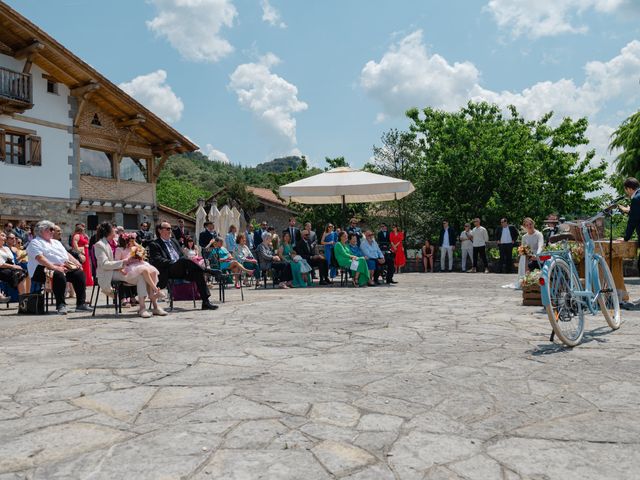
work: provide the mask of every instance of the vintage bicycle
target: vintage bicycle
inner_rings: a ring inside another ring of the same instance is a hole
[[[552,236],[549,240],[550,243],[562,242],[563,249],[556,251],[545,251],[540,254],[539,259],[543,264],[540,280],[542,302],[553,329],[552,340],[554,333],[563,344],[572,347],[578,345],[583,337],[585,325],[585,311],[594,315],[600,310],[610,328],[617,330],[621,324],[619,298],[611,272],[604,258],[595,251],[596,246],[590,234],[590,228],[596,220],[607,215],[608,211],[603,211],[589,219],[576,223],[566,222],[565,225],[576,226],[582,234],[584,241],[584,257],[585,273],[584,286],[581,281],[568,244],[568,240],[576,240],[572,233],[563,233]]]

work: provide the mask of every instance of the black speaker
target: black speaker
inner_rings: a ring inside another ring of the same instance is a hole
[[[98,223],[98,215],[88,215],[87,218],[87,230],[94,231],[97,229]]]

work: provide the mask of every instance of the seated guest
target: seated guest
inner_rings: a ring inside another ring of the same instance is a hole
[[[237,229],[235,225],[231,225],[225,238],[226,249],[227,248],[229,252],[231,252],[235,251],[236,247],[236,237]]]
[[[28,258],[28,272],[33,281],[45,284],[46,280],[45,268],[52,271],[52,288],[56,303],[56,309],[59,314],[68,314],[65,299],[66,282],[71,282],[76,293],[76,311],[90,311],[90,307],[85,304],[86,294],[86,282],[85,275],[82,269],[82,264],[67,251],[60,241],[53,239],[55,226],[51,221],[43,220],[38,223],[35,228],[35,238],[30,242],[27,250]]]
[[[219,273],[208,269],[204,269],[190,260],[185,258],[177,242],[171,238],[171,225],[167,222],[162,222],[157,229],[157,239],[149,243],[149,262],[158,269],[160,273],[158,286],[163,289],[167,284],[168,279],[181,279],[195,282],[201,297],[203,310],[215,310],[219,306],[211,304],[208,298],[210,294],[207,287],[204,275],[208,273],[216,275]]]
[[[334,248],[334,252],[337,263],[343,268],[351,270],[354,274],[353,283],[355,287],[362,286],[368,284],[370,279],[368,267],[364,257],[351,254],[350,248],[347,242],[348,235],[346,231],[341,231],[338,237],[338,241]]]
[[[318,240],[316,232],[312,229],[312,225],[309,221],[304,224],[304,230],[306,230],[307,231],[309,235],[308,239],[312,248],[313,251],[315,251],[318,245]]]
[[[196,245],[191,235],[185,238],[185,245],[183,248],[183,252],[186,258],[187,258],[204,268],[205,266],[204,260],[201,254],[200,246]]]
[[[214,228],[213,222],[208,221],[204,223],[205,230],[199,234],[198,244],[202,250],[204,255],[205,249],[211,249],[213,246],[213,240],[218,236]]]
[[[223,245],[223,239],[219,236],[214,242],[214,246],[209,255],[209,259],[214,259],[217,264],[218,262],[218,268],[223,271],[229,271],[234,274],[238,275],[242,272],[253,274],[253,271],[242,266],[230,253]],[[236,288],[240,288],[239,279],[236,283]]]
[[[253,236],[246,236],[240,232],[236,238],[237,245],[235,250],[233,253],[235,258],[247,269],[253,271],[255,277],[259,279],[259,268],[258,263],[247,243],[247,240]]]
[[[365,239],[361,242],[360,249],[367,262],[367,265],[369,269],[370,279],[369,284],[370,286],[379,283],[379,278],[385,264],[385,260],[384,255],[377,243],[371,230],[367,230],[364,235]],[[371,281],[372,278],[375,281]]]
[[[426,239],[424,244],[421,249],[422,253],[422,260],[425,273],[429,271],[434,272],[434,246],[430,243],[429,239]],[[463,273],[465,270],[463,267]]]
[[[307,262],[299,256],[291,242],[292,237],[288,230],[285,230],[282,235],[282,243],[277,251],[278,251],[278,256],[290,264],[292,275],[292,286],[296,288],[304,288],[309,284],[307,273],[311,271],[311,268]]]
[[[108,295],[113,295],[111,284],[112,280],[125,282],[136,286],[138,296],[139,308],[138,315],[143,318],[151,318],[151,313],[146,310],[145,300],[148,294],[148,286],[144,276],[141,271],[135,271],[134,266],[140,263],[140,259],[133,256],[117,260],[110,245],[116,234],[114,227],[108,222],[103,222],[98,227],[96,233],[96,242],[94,246],[94,253],[96,260],[96,276],[98,284],[104,293]],[[157,296],[151,296],[153,314],[161,316],[167,315],[166,311],[157,306]]]
[[[143,222],[140,226],[140,230],[138,230],[137,234],[137,242],[141,245],[146,248],[149,242],[153,241],[153,234],[150,230],[150,226],[149,222]]]
[[[14,254],[11,249],[7,246],[5,244],[7,237],[6,232],[0,232],[0,280],[6,283],[11,287],[18,290],[18,294],[24,294],[28,292],[26,282],[28,275],[22,267],[16,264]],[[11,232],[11,235],[16,235]]]
[[[127,264],[121,271],[125,282],[132,285],[137,283],[137,279],[140,275],[144,278],[147,285],[147,290],[151,299],[156,299],[160,298],[164,299],[164,295],[157,286],[159,279],[159,271],[145,260],[146,254],[145,250],[140,245],[136,243],[136,235],[125,233],[119,236],[118,247],[115,253],[115,260],[126,260]]]
[[[331,283],[328,277],[328,266],[325,257],[317,253],[317,244],[314,246],[311,240],[310,232],[306,229],[301,232],[301,240],[297,246],[296,252],[311,266],[318,269],[320,273],[320,285],[327,285]]]
[[[260,269],[263,271],[273,269],[274,281],[278,286],[280,288],[286,288],[291,286],[292,278],[292,274],[290,265],[278,256],[275,253],[272,246],[272,236],[270,233],[266,233],[263,238],[263,240],[257,248],[257,252]]]

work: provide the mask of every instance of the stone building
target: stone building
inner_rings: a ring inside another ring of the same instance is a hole
[[[0,0],[0,221],[25,219],[31,221],[47,218],[69,227],[79,221],[111,220],[135,230],[143,220],[155,221],[158,217],[155,185],[159,173],[171,154],[196,150],[197,146],[167,124],[27,19]]]

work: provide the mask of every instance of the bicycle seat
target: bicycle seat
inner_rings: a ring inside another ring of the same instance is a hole
[[[549,243],[557,243],[566,240],[575,240],[575,237],[570,233],[560,233],[562,234],[557,234],[550,237],[549,239]]]

